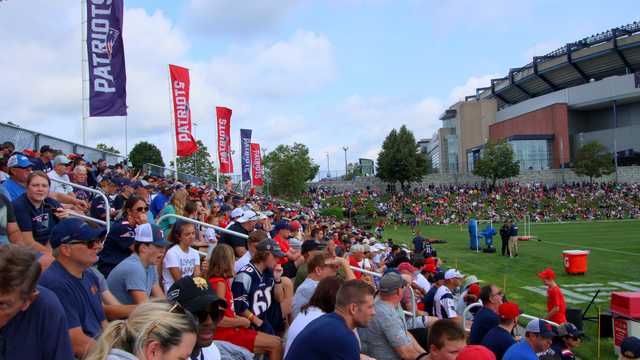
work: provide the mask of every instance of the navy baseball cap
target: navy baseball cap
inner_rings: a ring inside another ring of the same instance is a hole
[[[113,183],[117,185],[118,187],[131,186],[131,182],[129,179],[122,177],[115,177],[117,178],[113,178]]]
[[[540,319],[536,319],[529,322],[526,327],[525,331],[528,332],[538,334],[543,337],[548,338],[552,338],[557,336],[557,332],[552,325],[548,322],[544,320]]]
[[[163,233],[161,229],[158,225],[149,223],[145,223],[137,226],[135,230],[135,241],[142,243],[154,245],[160,247],[165,247],[170,244],[165,239]]]
[[[274,227],[274,230],[277,232],[284,229],[290,230],[289,222],[282,220],[278,222],[277,222]]]
[[[55,226],[52,231],[50,242],[52,248],[56,248],[62,244],[66,244],[72,241],[82,241],[87,242],[104,237],[106,234],[106,228],[102,227],[93,227],[83,220],[78,218],[70,217],[71,218],[64,219],[57,224]]]
[[[632,359],[636,359],[640,358],[640,338],[631,336],[624,339],[620,347],[620,351],[622,355],[626,358]]]
[[[261,241],[256,245],[256,249],[260,251],[266,251],[271,252],[274,256],[282,258],[286,256],[281,250],[279,244],[275,241],[271,239],[266,239]]]

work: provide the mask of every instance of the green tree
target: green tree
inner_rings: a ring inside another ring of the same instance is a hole
[[[489,141],[484,148],[481,157],[476,163],[473,172],[475,175],[480,176],[491,181],[491,186],[494,187],[498,179],[503,179],[513,177],[518,175],[520,170],[519,161],[514,160],[515,156],[511,145],[504,141],[497,142],[493,141]]]
[[[293,146],[285,145],[278,145],[275,150],[268,153],[263,160],[263,166],[265,174],[265,178],[269,185],[270,193],[277,196],[283,196],[292,197],[300,195],[306,188],[306,183],[314,179],[319,170],[319,166],[313,162],[309,155],[309,149],[304,144],[294,143]]]
[[[197,140],[198,150],[190,156],[186,157],[179,157],[177,160],[178,172],[181,173],[193,175],[203,179],[210,184],[215,183],[215,168],[213,163],[209,158],[210,155],[207,148],[201,140]]]
[[[579,148],[576,154],[575,165],[573,170],[577,175],[588,176],[591,182],[593,182],[593,178],[598,178],[604,175],[612,174],[614,171],[613,155],[607,151],[607,148],[603,145],[596,141],[589,141]]]
[[[100,143],[96,145],[96,149],[103,151],[112,153],[116,154],[120,154],[120,151],[114,147],[113,146],[109,146],[103,143]]]
[[[427,156],[421,152],[419,147],[412,132],[407,129],[403,124],[397,132],[394,128],[383,141],[382,149],[377,158],[377,176],[382,180],[386,182],[393,183],[399,182],[404,190],[406,184],[415,181],[419,181],[427,172],[427,167],[428,163]]]
[[[132,149],[129,154],[129,159],[135,169],[139,171],[143,169],[144,164],[147,163],[163,167],[165,166],[164,162],[162,158],[161,151],[155,145],[145,141],[143,141],[136,144]]]

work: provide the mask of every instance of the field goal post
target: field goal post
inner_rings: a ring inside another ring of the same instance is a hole
[[[530,239],[532,238],[531,231],[531,216],[527,214],[523,218],[523,233],[522,237],[527,238],[525,239]]]
[[[493,220],[476,220],[476,239],[478,239],[478,245],[476,249],[477,254],[478,253],[480,252],[481,245],[480,236],[479,238],[480,228],[480,224],[483,223],[488,223],[489,225],[489,227],[493,228]]]

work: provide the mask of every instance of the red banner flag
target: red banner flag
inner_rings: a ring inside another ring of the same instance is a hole
[[[191,115],[189,101],[189,90],[190,86],[189,69],[174,65],[169,65],[170,76],[171,80],[171,90],[172,94],[176,136],[176,144],[177,156],[189,156],[196,152],[198,148],[195,140],[192,135]]]
[[[233,166],[231,150],[231,139],[230,134],[232,110],[225,107],[216,107],[217,123],[218,145],[219,171],[224,174],[233,173]]]
[[[250,146],[251,150],[252,177],[252,186],[263,186],[263,175],[261,153],[260,145],[252,142]]]

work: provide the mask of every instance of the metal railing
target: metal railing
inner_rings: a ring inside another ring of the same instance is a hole
[[[202,222],[201,221],[186,217],[175,214],[165,214],[158,218],[156,221],[157,224],[166,219],[173,218],[205,227],[212,228],[217,231],[225,233],[239,237],[244,239],[248,239],[248,235],[240,233],[217,226]],[[404,311],[405,315],[408,315],[413,317],[417,317],[416,310],[417,309],[414,290],[410,287],[409,288],[411,295],[412,308],[412,312]],[[363,269],[357,267],[351,266],[350,268],[354,271],[356,271],[376,277],[382,277],[383,275],[375,272]],[[207,254],[199,251],[200,254],[206,256]]]
[[[71,215],[82,218],[86,220],[93,221],[100,224],[103,224],[106,228],[107,234],[110,230],[110,215],[111,209],[108,197],[101,191],[88,187],[82,185],[69,182],[57,179],[52,178],[49,180],[59,183],[90,192],[102,197],[105,202],[105,207],[106,221],[73,212],[70,212]]]
[[[44,134],[31,130],[20,127],[14,124],[0,123],[0,138],[4,141],[9,141],[13,142],[17,151],[21,151],[25,149],[32,149],[36,151],[43,145],[48,145],[55,149],[59,150],[66,154],[73,153],[84,155],[84,159],[90,162],[103,159],[112,165],[122,161],[126,158],[122,155],[104,151],[79,144],[52,136]]]

